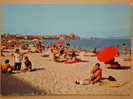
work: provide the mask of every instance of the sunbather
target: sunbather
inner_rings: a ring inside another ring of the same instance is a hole
[[[12,72],[13,69],[10,64],[8,59],[6,59],[4,65],[3,63],[0,67],[0,71],[3,73]]]
[[[97,62],[91,72],[92,76],[89,78],[82,80],[76,80],[75,83],[78,84],[90,84],[90,83],[94,84],[100,81],[101,79],[102,81],[102,69],[100,68],[100,64],[98,63]]]

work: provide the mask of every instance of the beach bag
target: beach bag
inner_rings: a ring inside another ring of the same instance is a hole
[[[110,81],[116,81],[116,80],[113,76],[109,76],[107,79]]]

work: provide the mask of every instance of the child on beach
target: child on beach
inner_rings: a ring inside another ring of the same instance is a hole
[[[3,73],[11,72],[9,73],[11,73],[13,69],[9,63],[9,61],[10,60],[6,59],[4,65],[3,63],[0,67],[0,71]]]
[[[14,66],[14,70],[18,70],[18,72],[21,68],[21,62],[23,58],[23,55],[21,54],[19,49],[16,49],[14,56],[14,62],[15,62]]]
[[[86,84],[90,84],[90,83],[94,84],[100,81],[101,79],[102,81],[102,69],[100,68],[100,64],[98,63],[97,62],[91,72],[92,76],[89,78],[82,80],[76,80],[75,83],[78,84],[84,84],[82,85]]]
[[[23,72],[30,71],[32,70],[32,64],[28,57],[26,56],[24,59],[25,68],[21,71]]]

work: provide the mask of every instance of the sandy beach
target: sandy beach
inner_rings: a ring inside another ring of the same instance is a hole
[[[133,62],[131,59],[132,50],[131,37],[131,5],[125,4],[120,5],[114,4],[109,5],[107,4],[96,4],[92,5],[88,4],[77,4],[79,5],[71,4],[66,5],[62,4],[40,4],[35,5],[31,4],[26,5],[24,4],[19,5],[13,4],[15,5],[6,4],[8,5],[2,5],[4,14],[4,23],[1,24],[2,28],[4,28],[0,33],[0,81],[1,86],[0,95],[6,96],[15,95],[42,95],[46,96],[63,95],[69,95],[104,96],[131,96],[131,72],[132,67],[131,65]],[[89,84],[83,85],[84,80],[89,78]],[[46,55],[47,52],[50,55]],[[28,57],[22,57],[23,55]]]
[[[1,74],[1,85],[2,89],[1,91],[3,95],[38,95],[36,94],[43,95],[129,95],[130,93],[130,83],[131,74],[130,76],[131,68],[131,62],[129,61],[123,61],[123,56],[120,56],[115,59],[123,66],[127,67],[127,69],[117,70],[107,69],[107,67],[103,62],[99,62],[97,59],[97,57],[93,57],[87,56],[84,58],[88,61],[87,62],[83,62],[71,64],[58,63],[56,62],[49,61],[49,58],[45,57],[42,57],[40,53],[30,53],[26,55],[30,58],[32,62],[34,71],[30,72],[27,72],[23,73],[23,72],[11,74]],[[99,86],[99,82],[93,85],[76,85],[74,82],[75,80],[80,79],[88,78],[90,75],[90,71],[97,61],[101,64],[101,67],[103,71],[103,77],[106,77],[111,76],[115,77],[117,81],[126,82],[128,82],[124,85],[119,87],[107,87]],[[0,63],[3,63],[5,59],[10,59],[10,64],[13,65],[13,60],[12,56],[9,55],[12,53],[7,53],[5,57],[0,57]],[[22,64],[22,68],[24,68],[24,64]]]

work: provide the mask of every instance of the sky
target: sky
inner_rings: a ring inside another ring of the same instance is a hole
[[[65,34],[73,32],[81,36],[82,37],[100,37],[104,38],[121,37],[130,37],[131,28],[131,8],[129,5],[123,4],[116,5],[112,4],[102,5],[88,5],[90,4],[83,5],[85,4],[78,5],[68,4],[70,5],[60,4],[62,5],[54,4],[5,4],[7,5],[0,5],[1,6],[3,7],[3,10],[4,22],[0,24],[3,26],[3,31],[0,32],[1,33],[5,32],[19,34],[27,34],[46,35],[50,35]]]

